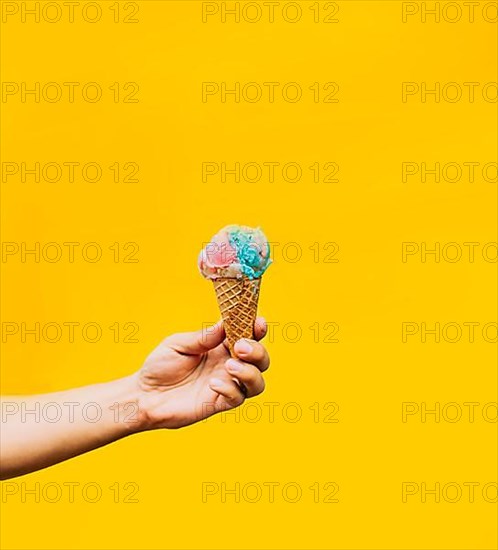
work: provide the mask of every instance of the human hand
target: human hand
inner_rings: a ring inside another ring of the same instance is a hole
[[[225,334],[221,322],[203,331],[175,334],[165,339],[147,358],[141,370],[130,376],[108,382],[42,395],[9,398],[7,402],[9,423],[2,420],[2,444],[0,448],[0,479],[6,479],[38,470],[97,448],[137,432],[157,428],[177,428],[191,424],[219,412],[239,406],[245,399],[260,394],[264,388],[262,373],[269,367],[269,357],[264,347],[258,341],[266,334],[266,323],[260,317],[254,325],[255,340],[239,340],[235,345],[236,359],[231,359],[225,343]],[[99,417],[89,422],[83,415],[74,416],[74,408],[58,417],[57,423],[45,417],[24,419],[22,406],[31,409],[36,405],[41,407],[57,405],[63,411],[68,403],[78,404],[91,403],[100,411]]]
[[[234,348],[237,358],[231,358],[225,340],[225,334],[221,321],[215,325],[201,331],[175,334],[166,338],[147,358],[142,368],[135,376],[139,389],[138,405],[143,419],[143,429],[168,428],[178,428],[192,424],[219,412],[240,406],[246,398],[256,396],[264,390],[265,384],[262,374],[269,366],[269,357],[267,351],[259,341],[265,336],[267,329],[265,320],[259,316],[254,325],[255,340],[242,339],[237,342]]]

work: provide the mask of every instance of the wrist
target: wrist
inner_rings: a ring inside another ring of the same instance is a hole
[[[149,429],[148,415],[145,409],[137,377],[135,374],[112,382],[114,389],[112,399],[112,403],[108,406],[109,414],[112,418],[113,423],[118,424],[123,432],[123,435],[129,435]]]

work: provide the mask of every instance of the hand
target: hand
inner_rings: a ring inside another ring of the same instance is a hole
[[[233,347],[238,359],[231,358],[225,342],[225,333],[221,322],[202,331],[175,334],[165,339],[147,358],[142,368],[136,375],[139,387],[139,407],[144,419],[145,429],[166,428],[177,428],[192,424],[219,412],[240,406],[246,398],[256,396],[264,390],[265,384],[262,374],[269,366],[269,357],[265,348],[258,341],[263,338],[267,331],[266,323],[263,318],[258,318],[255,323],[254,331],[256,340],[239,340]]]

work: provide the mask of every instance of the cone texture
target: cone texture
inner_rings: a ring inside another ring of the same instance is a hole
[[[233,347],[236,341],[242,338],[253,338],[253,328],[256,317],[261,279],[252,279],[219,278],[213,280],[215,290],[219,308],[221,313],[228,343],[231,355],[234,356]]]

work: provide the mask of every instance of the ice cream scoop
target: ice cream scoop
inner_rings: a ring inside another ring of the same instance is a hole
[[[219,231],[203,249],[199,256],[199,268],[204,277],[209,279],[226,278],[242,278],[257,279],[261,277],[271,262],[270,257],[270,246],[263,232],[258,228],[252,228],[245,226],[229,225]]]
[[[229,225],[219,231],[201,251],[198,261],[199,268],[203,276],[213,282],[219,307],[222,315],[225,331],[231,355],[235,357],[234,348],[236,341],[242,338],[252,338],[258,303],[261,277],[271,262],[269,242],[263,232],[258,228],[252,228],[245,226]]]

